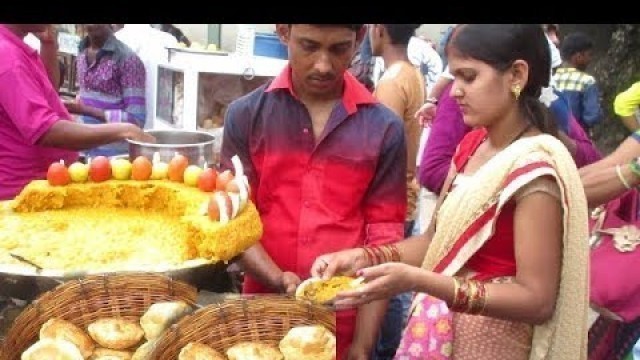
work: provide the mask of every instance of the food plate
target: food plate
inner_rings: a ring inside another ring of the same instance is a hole
[[[327,305],[330,305],[333,301],[338,293],[345,290],[354,289],[364,283],[364,277],[355,278],[346,276],[335,276],[327,280],[316,277],[312,277],[301,282],[296,289],[295,296],[297,299],[306,300],[316,303]]]

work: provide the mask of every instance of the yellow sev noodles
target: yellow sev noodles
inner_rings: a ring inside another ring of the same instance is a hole
[[[346,276],[335,276],[327,280],[318,280],[310,282],[305,286],[300,297],[317,303],[324,304],[332,301],[339,292],[346,290],[353,289],[359,286],[360,282],[356,279]]]
[[[189,259],[229,260],[258,241],[262,234],[262,226],[256,209],[251,203],[233,220],[225,225],[212,221],[200,212],[203,204],[208,201],[210,195],[185,185],[163,181],[150,181],[146,182],[110,180],[102,183],[72,184],[62,187],[52,187],[45,181],[34,181],[26,187],[13,204],[14,212],[0,216],[0,264],[22,264],[10,256],[9,252],[19,255],[47,269],[71,271],[78,270],[104,271],[115,270],[128,270],[165,265],[178,265]]]

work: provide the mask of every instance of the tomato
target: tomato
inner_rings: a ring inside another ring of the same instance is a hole
[[[228,194],[222,191],[217,191],[213,193],[210,199],[208,210],[208,214],[210,219],[214,221],[230,220],[232,216],[233,209],[231,200]]]
[[[139,156],[132,162],[132,166],[131,179],[140,181],[149,180],[151,176],[153,166],[150,160],[144,156]]]
[[[61,162],[57,162],[51,164],[48,169],[47,174],[47,179],[50,185],[55,186],[63,186],[69,184],[71,181],[71,177],[69,172],[66,166]]]
[[[207,168],[204,172],[199,175],[197,184],[199,189],[205,192],[213,192],[216,188],[216,183],[218,175],[217,171],[211,168]]]
[[[234,179],[234,174],[228,169],[218,174],[216,182],[216,189],[219,190],[226,190],[227,185],[230,181]]]
[[[184,175],[184,171],[185,171],[189,164],[188,158],[181,154],[176,154],[169,163],[168,176],[169,180],[177,182],[183,182]]]
[[[90,179],[94,182],[100,182],[105,181],[110,179],[112,175],[111,165],[109,159],[104,156],[98,156],[92,159],[91,159],[89,171],[89,175]]]

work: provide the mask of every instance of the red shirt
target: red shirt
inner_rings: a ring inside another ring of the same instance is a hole
[[[232,168],[231,157],[237,153],[243,163],[252,188],[253,199],[260,213],[264,227],[264,235],[260,242],[281,270],[294,272],[303,280],[309,277],[312,263],[318,255],[371,244],[382,244],[394,242],[403,238],[406,203],[406,149],[402,121],[390,110],[377,102],[370,92],[349,73],[345,73],[343,98],[334,109],[317,144],[314,137],[311,119],[306,108],[293,93],[289,66],[271,82],[230,104],[226,114],[222,150],[222,168]],[[243,286],[246,293],[273,292],[247,275]]]

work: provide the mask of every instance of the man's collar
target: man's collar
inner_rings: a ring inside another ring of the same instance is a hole
[[[351,115],[357,111],[357,105],[366,104],[374,104],[378,102],[377,100],[366,87],[359,82],[354,76],[347,71],[344,71],[344,89],[342,97],[343,104],[348,114]],[[282,71],[271,83],[267,88],[265,92],[271,92],[278,89],[286,89],[294,98],[298,99],[298,98],[293,89],[291,71],[290,65],[287,65]]]
[[[116,52],[117,43],[115,35],[112,33],[107,39],[104,44],[101,48],[100,50],[112,52]],[[81,52],[85,50],[89,45],[90,40],[88,36],[87,36],[80,42],[79,47],[79,51]]]

